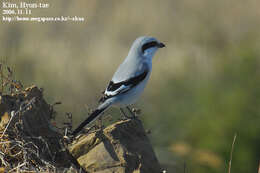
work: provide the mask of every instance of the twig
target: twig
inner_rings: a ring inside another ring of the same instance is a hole
[[[1,137],[0,138],[0,139],[3,138],[3,137],[11,122],[14,116],[16,116],[18,114],[23,112],[29,107],[33,104],[34,104],[35,100],[36,100],[35,97],[31,99],[27,104],[23,106],[23,104],[21,105],[19,110],[15,112],[13,110],[11,113],[11,117],[5,129],[4,130],[4,131]]]
[[[5,134],[5,133],[9,126],[15,114],[13,110],[11,113],[11,117],[6,127],[3,132],[1,138],[0,136],[1,140]]]
[[[188,172],[185,170],[187,170],[187,166],[185,161],[184,164],[184,173]]]
[[[10,141],[6,141],[0,142],[0,145],[4,144],[15,143],[17,141],[13,140],[8,140]]]
[[[70,112],[66,113],[66,114],[68,121],[69,122],[65,122],[63,123],[64,125],[63,129],[65,129],[64,132],[64,136],[67,137],[67,135],[72,133],[72,113],[68,113]]]
[[[48,152],[49,156],[52,158],[52,162],[54,159],[56,157],[51,154],[51,151],[48,144],[42,136],[38,136],[40,137],[25,137],[23,138],[38,140],[44,144],[45,146],[45,148],[42,148],[42,152],[44,149],[44,152]],[[30,152],[34,154],[42,161],[42,160],[39,155],[39,149],[33,142],[29,142],[24,145],[30,144],[33,145],[36,149],[37,152],[35,153],[31,150]]]
[[[231,146],[230,160],[229,162],[228,173],[231,173],[231,167],[233,154],[234,146],[236,139],[237,134],[235,133],[233,140],[232,147]]]
[[[4,87],[3,84],[4,86],[3,81],[3,72],[2,63],[0,63],[0,70],[1,84],[1,95],[4,91],[3,90]]]
[[[259,162],[258,173],[260,173],[260,160]]]
[[[0,155],[1,165],[5,165],[3,166],[8,167],[9,165],[9,163],[5,161],[4,156],[5,158],[5,154],[4,153],[0,151]]]
[[[22,167],[28,163],[25,162],[23,163],[20,165],[19,165],[16,167],[10,170],[9,172],[11,172]]]

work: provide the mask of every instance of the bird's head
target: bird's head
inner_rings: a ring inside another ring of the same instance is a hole
[[[143,36],[138,38],[134,41],[134,42],[132,46],[131,51],[133,51],[137,54],[142,56],[139,57],[143,58],[152,59],[155,53],[158,49],[158,48],[162,48],[166,46],[161,42],[160,42],[155,38],[153,37]]]

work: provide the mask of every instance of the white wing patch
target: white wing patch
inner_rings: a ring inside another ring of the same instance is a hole
[[[107,91],[106,89],[105,94],[105,95],[110,96],[114,96],[118,94],[126,91],[130,89],[131,86],[129,86],[121,85],[119,88],[113,91]]]

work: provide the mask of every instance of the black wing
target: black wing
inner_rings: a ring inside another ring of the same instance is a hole
[[[121,95],[121,93],[125,93],[127,91],[131,89],[141,82],[145,79],[148,73],[147,69],[146,71],[145,71],[139,75],[138,75],[134,77],[130,78],[127,80],[121,82],[115,83],[112,81],[110,81],[108,86],[106,90],[106,92],[112,92],[118,90],[120,87],[125,86],[124,89],[120,90],[116,93],[113,95],[108,95],[106,94],[98,101],[103,102],[107,99],[112,97],[120,93]]]

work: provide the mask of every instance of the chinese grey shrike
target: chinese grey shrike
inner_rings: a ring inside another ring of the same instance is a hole
[[[152,60],[154,55],[158,49],[166,46],[156,39],[152,37],[143,36],[136,39],[133,44],[127,56],[123,62],[118,68],[116,72],[115,72],[104,93],[104,96],[100,100],[100,104],[96,110],[90,114],[90,116],[77,127],[71,135],[75,135],[79,132],[88,124],[92,122],[99,117],[104,110],[113,105],[115,106],[119,106],[121,111],[124,111],[120,108],[127,107],[130,112],[128,105],[135,103],[143,91],[146,85],[151,73],[152,69]]]

